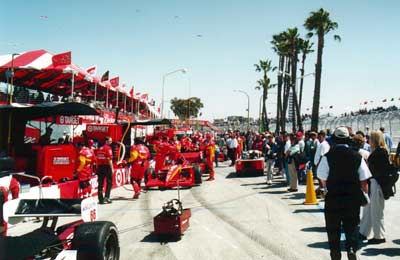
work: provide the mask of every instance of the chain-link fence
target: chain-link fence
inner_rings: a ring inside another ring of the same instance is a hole
[[[336,117],[330,116],[321,117],[319,121],[319,129],[334,129],[339,126],[347,126],[352,128],[353,132],[360,131],[366,132],[367,127],[371,130],[376,130],[380,128],[380,127],[384,127],[386,132],[388,132],[392,137],[395,145],[397,145],[400,140],[400,110],[395,110],[397,111],[392,111],[376,113],[372,112],[368,114],[352,115],[340,117]],[[305,130],[309,130],[311,127],[311,119],[308,119],[302,122]],[[292,125],[290,122],[286,124],[286,131],[292,132]],[[270,129],[274,130],[276,127],[276,123],[271,123]]]

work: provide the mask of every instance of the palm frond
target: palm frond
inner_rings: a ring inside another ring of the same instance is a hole
[[[338,40],[336,41],[341,42],[341,37],[338,35],[334,35],[334,40]]]

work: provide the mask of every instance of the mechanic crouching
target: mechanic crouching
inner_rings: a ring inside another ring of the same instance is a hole
[[[131,146],[130,151],[130,157],[127,162],[131,164],[130,175],[130,179],[134,192],[133,199],[138,199],[141,192],[141,183],[143,178],[146,171],[149,167],[149,163],[150,153],[149,149],[137,139],[135,141],[135,145]]]
[[[10,194],[13,200],[19,197],[20,186],[18,181],[13,177],[12,177],[11,173],[14,169],[14,164],[15,164],[13,159],[9,157],[1,157],[0,160],[0,236],[6,236],[7,227],[7,223],[3,220],[3,206],[5,202],[9,199]]]

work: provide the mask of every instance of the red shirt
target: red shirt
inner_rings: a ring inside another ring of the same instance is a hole
[[[97,165],[109,165],[110,160],[112,160],[113,156],[111,147],[108,145],[106,144],[104,145],[98,149],[97,154]]]

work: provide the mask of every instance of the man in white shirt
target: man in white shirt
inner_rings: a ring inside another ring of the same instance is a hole
[[[358,153],[349,147],[350,141],[349,132],[346,127],[339,127],[335,129],[332,139],[334,145],[330,150],[320,161],[318,168],[318,177],[321,181],[323,186],[327,191],[325,199],[325,219],[331,258],[333,260],[341,260],[340,240],[342,227],[346,236],[346,248],[348,259],[353,260],[357,259],[356,252],[358,249],[358,226],[360,222],[360,207],[362,204],[361,197],[368,192],[368,187],[367,180],[372,176],[366,163]]]
[[[234,133],[232,133],[229,138],[228,138],[226,142],[227,144],[228,152],[228,156],[231,160],[231,165],[229,166],[233,166],[235,165],[236,157],[236,150],[238,146],[238,142],[236,138]]]
[[[322,130],[318,133],[318,138],[319,144],[317,147],[317,148],[314,159],[314,165],[317,166],[318,166],[319,163],[322,156],[323,156],[329,151],[330,147],[329,143],[326,140],[326,132]]]

